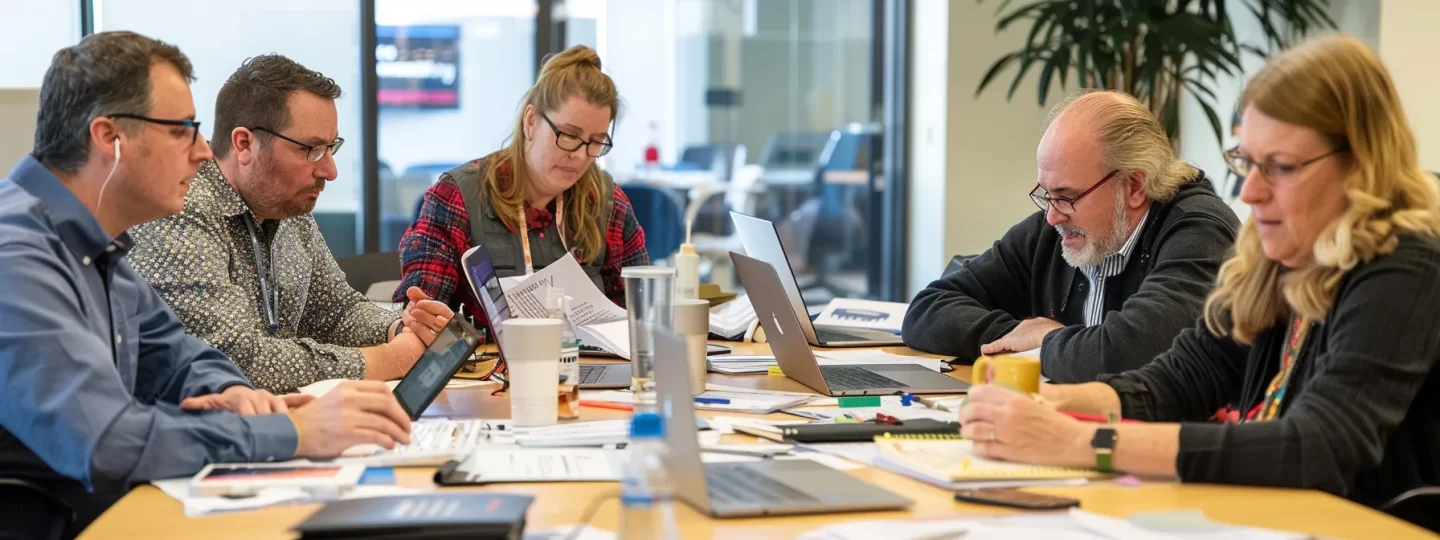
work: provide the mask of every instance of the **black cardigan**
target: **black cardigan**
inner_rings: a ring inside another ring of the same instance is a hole
[[[932,283],[915,297],[905,317],[902,335],[906,344],[918,350],[953,356],[967,365],[980,355],[980,346],[1002,337],[1028,317],[1047,317],[1066,325],[1045,337],[1041,352],[1043,373],[1054,382],[1088,382],[1103,373],[1116,373],[1140,367],[1168,348],[1176,334],[1193,324],[1223,262],[1233,244],[1239,223],[1234,214],[1216,195],[1209,181],[1201,176],[1183,185],[1171,200],[1152,204],[1139,240],[1122,272],[1106,281],[1103,324],[1085,327],[1084,309],[1089,279],[1062,259],[1060,236],[1039,211],[1010,229],[993,247],[966,264],[964,268]]]
[[[1101,378],[1119,393],[1125,417],[1154,421],[1182,422],[1176,467],[1183,481],[1321,489],[1374,507],[1413,487],[1440,483],[1440,380],[1433,368],[1440,357],[1440,239],[1402,236],[1395,252],[1356,266],[1342,280],[1333,306],[1324,319],[1312,327],[1298,357],[1279,414],[1274,421],[1234,424],[1204,423],[1222,406],[1234,403],[1242,413],[1260,402],[1278,368],[1288,323],[1280,323],[1261,334],[1251,348],[1211,334],[1201,324],[1182,333],[1169,351],[1141,370]]]

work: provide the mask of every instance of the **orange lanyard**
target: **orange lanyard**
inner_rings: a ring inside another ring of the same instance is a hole
[[[519,217],[520,233],[525,264],[525,275],[533,274],[533,267],[532,258],[528,236],[528,226],[526,209],[523,204],[519,209]],[[568,251],[568,246],[565,240],[563,230],[563,194],[556,197],[556,208],[554,221],[556,225],[556,229],[563,247]]]

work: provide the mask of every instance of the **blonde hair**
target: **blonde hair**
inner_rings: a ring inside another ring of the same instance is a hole
[[[1308,42],[1272,58],[1247,86],[1240,100],[1241,111],[1250,106],[1279,121],[1316,130],[1338,148],[1349,148],[1351,170],[1345,181],[1349,207],[1320,233],[1313,247],[1315,263],[1308,267],[1286,271],[1279,262],[1266,258],[1252,219],[1242,227],[1233,256],[1221,267],[1217,286],[1205,303],[1205,324],[1213,334],[1249,344],[1263,331],[1295,313],[1308,321],[1321,321],[1330,308],[1341,279],[1357,264],[1394,251],[1400,232],[1440,237],[1440,199],[1434,179],[1419,168],[1415,141],[1389,73],[1375,54],[1359,40],[1343,36],[1329,36]]]
[[[1147,108],[1131,95],[1116,91],[1082,90],[1071,95],[1051,110],[1046,122],[1046,130],[1061,114],[1072,113],[1078,117],[1099,122],[1096,131],[1101,148],[1101,159],[1106,170],[1118,170],[1119,179],[1127,179],[1136,172],[1144,174],[1144,190],[1150,200],[1163,202],[1173,198],[1181,186],[1198,175],[1198,169],[1180,160],[1175,150],[1171,145],[1163,126]]]
[[[525,160],[526,137],[524,122],[527,107],[533,107],[540,113],[553,112],[572,96],[579,96],[594,105],[609,108],[612,123],[619,117],[622,104],[616,87],[611,78],[601,71],[601,61],[596,50],[577,44],[549,58],[544,64],[534,85],[523,95],[509,143],[487,161],[484,177],[490,201],[497,215],[508,228],[519,231],[519,214],[527,199],[531,181],[531,172]],[[609,201],[609,193],[601,193],[603,172],[593,161],[573,186],[564,193],[565,199],[574,203],[565,205],[565,236],[572,239],[571,247],[580,249],[586,262],[593,261],[600,252],[604,241],[602,226],[596,219],[609,208],[600,208],[600,201]],[[502,183],[499,179],[508,168],[510,182]]]

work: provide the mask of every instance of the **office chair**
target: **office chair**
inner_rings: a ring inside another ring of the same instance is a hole
[[[622,190],[631,203],[635,213],[637,221],[644,232],[647,253],[652,264],[668,258],[677,251],[684,239],[683,220],[681,204],[668,189],[647,185],[634,183],[621,185]]]
[[[1413,489],[1403,493],[1380,507],[1381,510],[1391,515],[1424,528],[1432,532],[1440,533],[1440,487],[1434,486],[1427,486]]]
[[[36,539],[57,540],[67,537],[67,532],[76,520],[75,512],[64,500],[32,482],[16,478],[0,478],[0,526],[0,539]]]
[[[367,294],[372,285],[383,282],[398,281],[401,277],[401,268],[399,260],[399,254],[395,252],[383,252],[379,253],[370,253],[336,259],[337,264],[346,275],[346,281],[353,288],[366,294],[370,300],[389,302],[392,298],[393,287],[380,298]]]

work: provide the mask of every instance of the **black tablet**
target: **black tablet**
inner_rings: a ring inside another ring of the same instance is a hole
[[[394,389],[394,394],[401,406],[412,420],[416,420],[445,387],[450,379],[472,355],[481,342],[481,337],[474,327],[460,317],[453,317],[403,379]]]

